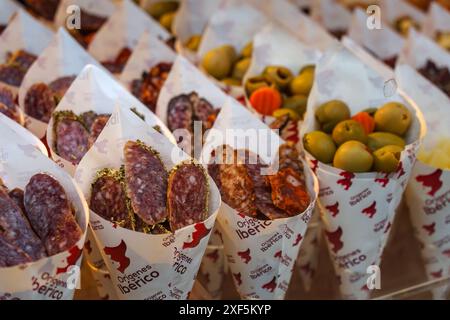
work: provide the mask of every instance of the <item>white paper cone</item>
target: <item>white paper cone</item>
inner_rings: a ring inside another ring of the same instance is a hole
[[[301,282],[306,292],[310,291],[314,277],[316,273],[319,263],[320,245],[322,237],[322,230],[320,218],[320,212],[317,206],[314,211],[303,241],[301,245],[296,263],[296,267],[300,276]]]
[[[51,42],[46,49],[42,51],[38,58],[30,68],[24,78],[18,94],[19,105],[23,112],[25,112],[25,98],[27,93],[31,86],[38,83],[44,83],[48,84],[57,79],[66,76],[75,76],[88,64],[97,64],[96,60],[89,55],[70,35],[65,29],[60,28],[53,38]],[[42,139],[45,135],[48,124],[25,114],[26,127],[38,137]]]
[[[398,0],[394,1],[386,0],[380,0],[380,5],[382,14],[381,16],[385,23],[387,23],[392,27],[397,19],[403,17],[409,17],[416,21],[421,27],[424,22],[426,17],[424,13],[417,8],[411,4],[404,0]]]
[[[193,35],[202,35],[211,16],[218,10],[222,0],[185,0],[180,2],[180,6],[175,17],[172,27],[172,31],[177,39],[176,46],[178,53],[182,54],[192,62],[197,64],[197,57],[196,52],[193,52],[183,46]]]
[[[422,30],[424,34],[433,39],[434,39],[439,31],[444,32],[450,32],[450,12],[448,11],[439,4],[435,2],[432,2],[429,8],[429,10],[423,24],[423,28]]]
[[[447,203],[448,195],[450,191],[450,170],[437,169],[418,160],[413,170],[406,192],[406,200],[410,210],[410,215],[417,238],[421,244],[422,257],[425,264],[428,278],[432,280],[438,278],[450,276],[450,234],[450,209]],[[450,120],[450,115],[448,111],[450,107],[450,99],[443,93],[435,87],[408,65],[397,65],[396,72],[400,87],[420,106],[429,129],[425,138],[422,148],[429,151],[434,149],[441,138],[450,138],[450,128],[448,124]],[[433,289],[433,296],[437,299],[444,299],[448,293],[449,286],[445,285],[441,288]]]
[[[264,15],[261,11],[250,5],[243,3],[235,3],[231,1],[228,5],[214,13],[209,22],[203,35],[198,52],[199,61],[201,61],[207,52],[222,45],[231,45],[238,53],[242,50],[246,44],[252,41],[254,36],[262,26],[269,22],[268,17]],[[244,96],[244,89],[240,86],[229,86],[225,85],[211,76],[208,76],[213,82],[234,97],[239,99]]]
[[[224,105],[227,99],[227,95],[218,87],[203,73],[182,56],[178,55],[175,60],[170,73],[165,83],[160,92],[157,104],[156,114],[166,125],[167,122],[168,105],[171,99],[182,94],[188,94],[194,91],[198,93],[199,96],[204,98],[210,102],[214,108],[219,109]]]
[[[82,112],[93,111],[99,114],[112,114],[116,103],[129,109],[134,108],[145,117],[145,123],[152,127],[158,125],[161,129],[165,136],[175,141],[170,132],[161,121],[151,111],[132,95],[105,70],[101,66],[100,68],[93,65],[87,65],[80,73],[71,86],[64,97],[58,105],[54,112],[67,110],[72,111],[79,116]],[[47,142],[51,151],[52,159],[73,176],[76,167],[70,162],[62,158],[54,150],[55,140],[53,129],[54,120],[52,116],[47,127]],[[102,142],[99,137],[97,141]]]
[[[21,8],[13,17],[7,27],[0,36],[0,63],[5,63],[8,55],[8,53],[13,53],[19,50],[24,50],[36,56],[39,56],[41,52],[45,49],[50,42],[52,37],[52,31],[43,25]],[[9,87],[16,93],[17,93],[18,88]],[[0,85],[8,86],[6,84],[0,83]]]
[[[305,212],[290,218],[263,221],[244,216],[223,202],[218,218],[228,264],[237,290],[241,297],[245,299],[283,299],[288,288],[297,255],[315,204],[318,188],[317,181],[305,165],[305,173],[307,189],[310,195],[311,203]],[[284,143],[279,136],[270,129],[248,110],[239,104],[236,100],[229,98],[221,110],[213,127],[207,136],[205,145],[202,151],[202,163],[206,164],[210,161],[211,152],[219,146],[226,144],[236,150],[241,149],[246,149],[260,156],[263,162],[270,165],[274,162],[279,146]],[[254,133],[260,136],[241,136]]]
[[[321,53],[317,50],[302,43],[286,30],[279,26],[270,24],[265,27],[254,37],[253,46],[252,60],[249,68],[243,79],[244,84],[248,78],[261,74],[267,66],[282,66],[287,68],[295,75],[299,73],[302,68],[308,65],[315,65],[319,60]],[[279,133],[285,141],[291,141],[295,143],[299,142],[299,128],[298,123],[294,123]],[[273,122],[275,118],[268,116],[257,115],[266,123],[269,124]],[[257,113],[252,107],[246,93],[246,104],[251,110]]]
[[[24,145],[33,145],[46,156],[48,156],[47,150],[44,144],[34,135],[29,131],[17,123],[1,113],[0,114],[0,123],[1,135],[4,137],[5,141],[14,142],[20,146],[22,142]]]
[[[8,25],[8,23],[13,14],[21,8],[21,6],[15,2],[11,0],[3,0],[0,4],[0,26],[4,26]]]
[[[348,30],[349,24],[351,20],[351,12],[345,7],[338,2],[333,0],[322,0],[313,2],[311,9],[311,17],[325,27],[329,32],[338,31],[344,31]]]
[[[132,231],[114,225],[91,211],[90,223],[109,271],[119,299],[186,299],[191,290],[214,224],[220,203],[220,196],[216,186],[210,178],[210,185],[209,216],[205,221],[177,230],[174,234],[152,235]],[[154,130],[124,106],[119,104],[95,144],[83,159],[77,169],[75,177],[85,195],[89,200],[91,191],[91,185],[99,169],[106,168],[119,168],[123,163],[123,145],[129,140],[140,140],[160,153],[163,161],[169,170],[181,161],[190,158],[169,140]],[[150,244],[152,250],[148,250]]]
[[[68,17],[73,12],[67,13],[68,8],[73,5],[77,6],[82,10],[101,17],[109,17],[113,14],[116,9],[116,5],[112,1],[108,0],[60,0],[60,3],[56,12],[54,20],[55,27],[62,27],[66,26],[66,22]]]
[[[385,79],[342,46],[327,51],[316,67],[316,75],[314,85],[308,101],[308,107],[301,133],[303,135],[316,129],[315,111],[321,104],[334,99],[345,101],[353,115],[368,107],[377,107],[389,101],[399,101],[408,107],[414,118],[406,138],[407,145],[399,158],[401,163],[397,171],[389,175],[378,173],[370,173],[352,174],[319,162],[306,152],[306,156],[320,183],[320,205],[327,243],[336,272],[340,280],[340,287],[343,297],[365,299],[370,296],[366,286],[368,278],[367,267],[379,264],[381,255],[389,233],[390,225],[408,179],[423,132],[421,126],[423,117],[417,107],[406,102],[404,98],[394,91],[387,97],[385,93]]]
[[[373,54],[379,59],[383,60],[390,59],[399,55],[404,43],[404,39],[387,24],[382,25],[382,29],[369,29],[367,26],[368,15],[362,9],[355,9],[352,16],[347,36]]]
[[[141,78],[143,71],[147,72],[155,65],[162,62],[173,63],[176,57],[176,55],[171,48],[168,47],[165,43],[154,36],[148,31],[145,31],[140,38],[139,41],[122,72],[120,80],[130,91],[133,80]]]
[[[164,41],[170,38],[170,34],[157,22],[155,21],[139,7],[129,0],[123,0],[118,6],[116,10],[96,34],[89,46],[89,51],[99,62],[114,61],[120,51],[126,47],[132,51],[137,44],[140,36],[145,30],[149,31],[152,35],[159,38]]]
[[[5,268],[0,268],[0,297],[6,299],[26,299],[55,300],[72,299],[75,289],[79,282],[81,256],[87,228],[88,218],[88,208],[83,196],[73,180],[51,160],[32,144],[26,144],[31,138],[22,135],[14,141],[22,140],[26,143],[11,143],[11,136],[7,134],[8,128],[2,125],[0,129],[0,141],[2,156],[0,160],[0,175],[7,187],[24,189],[33,175],[39,173],[47,173],[53,176],[63,187],[75,210],[77,221],[83,232],[82,236],[75,246],[70,249],[50,257],[43,258],[35,262],[29,263],[23,265]]]

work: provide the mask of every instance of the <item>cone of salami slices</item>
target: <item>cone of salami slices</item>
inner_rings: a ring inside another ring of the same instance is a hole
[[[163,42],[146,30],[140,38],[138,43],[123,70],[120,79],[123,85],[151,111],[155,112],[160,90],[161,90],[170,72],[176,56],[175,52]]]
[[[129,109],[137,114],[151,127],[155,127],[169,137],[170,133],[164,125],[151,111],[132,95],[102,67],[96,65],[86,65],[73,83],[57,107],[52,113],[47,130],[47,142],[54,160],[69,173],[73,175],[78,164],[97,139],[113,111],[116,103],[129,106]]]
[[[329,0],[314,1],[311,6],[311,17],[315,20],[319,22],[329,32],[339,39],[347,32],[351,18],[351,11],[341,3],[337,1]]]
[[[47,127],[53,111],[61,100],[76,77],[87,64],[98,64],[70,35],[65,29],[61,28],[55,34],[47,48],[42,52],[27,72],[20,87],[18,97],[19,105],[25,114],[27,128],[39,138],[45,137]]]
[[[320,51],[304,44],[286,29],[274,24],[267,24],[260,32],[256,34],[253,40],[253,49],[251,62],[243,80],[247,105],[251,110],[256,112],[267,125],[274,129],[278,129],[282,139],[295,143],[299,142],[299,125],[306,109],[307,98],[313,81],[313,76],[309,77],[306,73],[314,74],[314,67],[321,55]],[[264,89],[257,90],[261,87],[272,86],[272,95],[281,97],[280,101],[271,101],[271,95],[263,96]],[[298,80],[310,83],[308,90],[308,85],[297,88],[293,87]],[[283,76],[276,76],[277,72]]]
[[[242,81],[242,75],[251,53],[251,44],[254,36],[262,26],[269,22],[269,18],[259,10],[247,3],[243,3],[238,1],[229,0],[224,2],[223,6],[212,15],[204,32],[197,52],[200,68],[219,86],[232,96],[239,99],[243,97]],[[214,61],[223,61],[219,64]]]
[[[214,224],[220,203],[219,192],[203,167],[189,157],[171,141],[147,124],[126,106],[117,105],[106,126],[93,146],[79,164],[75,176],[89,204],[91,211],[90,224],[119,299],[186,299],[191,290]]]
[[[450,230],[449,223],[450,209],[448,205],[448,195],[450,191],[450,151],[449,144],[450,134],[448,109],[450,105],[450,97],[423,76],[430,61],[438,66],[450,70],[450,55],[430,39],[420,35],[409,38],[406,46],[400,57],[401,62],[396,69],[399,86],[420,106],[425,118],[428,130],[418,155],[418,160],[413,169],[406,193],[406,198],[416,236],[421,244],[421,250],[428,278],[433,281],[450,276]],[[449,285],[445,285],[434,288],[432,292],[435,299],[445,299],[449,292]],[[423,70],[421,75],[417,70]]]
[[[172,31],[177,39],[175,45],[177,52],[188,58],[191,62],[196,64],[198,59],[196,53],[200,44],[202,36],[210,18],[223,2],[222,0],[186,0],[181,2],[173,22]]]
[[[314,207],[318,188],[317,181],[308,168],[304,167],[294,146],[283,142],[281,138],[247,109],[232,98],[228,98],[211,129],[207,135],[201,158],[220,190],[223,201],[218,219],[226,257],[237,290],[241,297],[247,299],[283,299],[287,290],[299,249]]]
[[[110,71],[114,74],[120,75],[126,63],[138,42],[139,39],[143,32],[147,30],[154,36],[159,38],[163,41],[167,41],[170,37],[169,32],[164,29],[158,22],[154,20],[131,0],[125,0],[117,5],[117,8],[107,21],[98,31],[90,43],[88,51]]]
[[[346,48],[339,46],[326,51],[317,65],[314,85],[309,98],[305,120],[301,129],[302,141],[308,163],[316,174],[320,182],[319,202],[326,239],[331,257],[339,281],[342,297],[349,299],[367,299],[371,293],[367,288],[376,286],[367,268],[372,265],[379,265],[381,257],[395,212],[401,198],[415,160],[415,156],[424,130],[423,117],[416,105],[406,97],[394,91],[386,90],[386,79],[370,66],[359,59]],[[400,117],[395,126],[388,126],[395,117]],[[390,131],[397,130],[395,134]]]
[[[0,115],[0,140],[2,156],[0,163],[0,226],[0,300],[30,299],[53,300],[72,299],[76,288],[79,288],[81,255],[86,234],[88,219],[88,207],[81,192],[69,175],[60,168],[42,152],[42,146],[33,135],[12,122],[11,127],[5,124],[9,119]]]

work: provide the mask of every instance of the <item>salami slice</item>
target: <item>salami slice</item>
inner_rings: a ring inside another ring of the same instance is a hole
[[[9,197],[16,203],[16,205],[21,209],[23,213],[27,213],[26,212],[24,205],[24,194],[23,190],[19,188],[16,188],[8,192]]]
[[[56,101],[60,101],[74,80],[75,80],[76,76],[67,76],[56,79],[49,84],[49,88],[53,91],[54,99],[55,97]]]
[[[90,128],[90,131],[89,142],[88,144],[90,148],[95,142],[100,134],[104,128],[110,117],[110,115],[109,115],[103,114],[105,115],[100,115],[96,117]]]
[[[300,157],[299,153],[295,147],[295,145],[291,143],[286,143],[282,145],[281,145],[279,149],[278,156],[279,154],[279,169],[284,169],[289,167],[298,172],[298,173],[302,173],[303,171],[303,165],[301,161],[300,162]]]
[[[132,229],[133,221],[132,213],[127,209],[127,201],[124,183],[123,180],[123,175],[120,171],[112,169],[102,169],[97,175],[97,177],[92,186],[90,201],[90,209],[103,218],[119,225],[125,228]]]
[[[15,107],[14,96],[12,92],[7,88],[1,88],[0,86],[0,103],[2,103],[8,107]]]
[[[6,25],[1,24],[0,27],[0,36],[6,28]]]
[[[290,167],[280,170],[275,174],[268,177],[272,190],[272,201],[277,207],[284,210],[291,216],[301,213],[307,209],[310,201],[309,195],[305,189],[305,187],[301,175]]]
[[[178,96],[171,99],[168,106],[168,115],[167,120],[169,128],[172,132],[177,129],[186,129],[192,132],[193,130],[192,126],[193,120],[193,108],[192,104],[188,95],[183,94]]]
[[[79,118],[72,111],[64,111],[54,114],[54,124],[55,148],[56,153],[64,159],[76,165],[78,164],[89,149],[89,133],[83,125]]]
[[[46,256],[44,248],[41,241],[33,231],[27,219],[21,209],[12,198],[11,199],[3,187],[0,191],[0,233],[8,243],[21,250],[34,260],[37,260]]]
[[[24,252],[24,251],[17,247],[11,244],[0,234],[0,268],[16,266],[25,263],[32,262],[31,257]]]
[[[157,152],[139,141],[129,141],[124,145],[125,173],[127,189],[127,194],[131,201],[131,205],[135,213],[146,223],[150,225],[156,224],[164,220],[167,216],[166,194],[167,190],[168,174]]]
[[[257,212],[254,202],[255,200],[254,188],[253,183],[249,175],[245,164],[239,162],[237,150],[231,150],[231,160],[230,157],[230,148],[223,148],[224,155],[226,160],[224,164],[220,164],[221,195],[224,202],[239,212],[248,216],[255,217]]]
[[[60,0],[25,0],[25,1],[32,10],[37,14],[49,21],[52,21],[53,19],[59,4]]]
[[[106,22],[107,18],[105,17],[96,15],[89,12],[85,10],[81,10],[81,20],[80,18],[81,26],[81,30],[83,33],[96,31],[99,30],[102,25]]]
[[[81,114],[80,117],[86,128],[91,128],[91,127],[95,120],[98,116],[94,111],[88,111]]]
[[[33,176],[25,188],[24,203],[28,217],[33,228],[44,244],[48,255],[50,256],[66,250],[72,248],[81,237],[82,232],[75,219],[70,202],[63,187],[55,179],[48,175],[40,173]]]
[[[34,118],[47,123],[50,119],[52,113],[56,106],[56,104],[53,96],[53,92],[46,84],[42,83],[32,85],[26,94],[24,104],[25,112],[30,116]]]
[[[171,230],[174,231],[195,223],[200,222],[206,219],[208,211],[208,199],[209,187],[206,173],[202,165],[188,161],[180,164],[173,168],[170,173],[168,185],[167,200]]]
[[[37,58],[37,56],[28,52],[24,50],[18,50],[13,53],[9,55],[7,63],[9,65],[14,65],[18,67],[24,71],[25,72],[30,68]]]
[[[14,65],[0,65],[0,82],[3,82],[7,84],[15,87],[19,87],[20,86],[24,76],[25,76],[26,71]]]
[[[15,106],[9,107],[2,103],[0,103],[0,113],[1,113],[20,124],[21,120],[19,111],[17,107]]]
[[[214,108],[206,99],[202,98],[200,98],[196,92],[191,92],[189,95],[190,100],[193,106],[194,113],[195,119],[201,121],[204,123],[208,122],[207,121],[209,116],[214,112]]]

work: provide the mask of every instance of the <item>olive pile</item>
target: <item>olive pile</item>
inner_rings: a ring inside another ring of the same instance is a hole
[[[408,35],[410,28],[413,28],[420,31],[420,27],[419,23],[409,16],[402,16],[395,20],[394,25],[395,30],[400,34],[405,37]]]
[[[403,138],[407,133],[412,121],[412,116],[410,112],[403,104],[396,102],[390,102],[385,104],[378,109],[373,108],[360,112],[352,117],[349,108],[343,101],[333,100],[322,104],[316,111],[315,115],[321,129],[320,131],[312,131],[303,137],[304,148],[319,161],[347,171],[356,173],[372,171],[390,173],[397,170],[401,153],[406,145]]]
[[[436,35],[436,42],[443,48],[448,51],[450,51],[450,31],[438,31]]]
[[[312,65],[307,65],[300,71],[298,75],[294,75],[288,68],[281,66],[268,66],[263,70],[262,74],[248,78],[245,84],[246,93],[253,108],[261,114],[266,115],[273,116],[277,118],[288,115],[291,120],[297,120],[303,117],[306,109],[307,100],[313,84],[315,67]]]
[[[179,1],[160,1],[152,4],[145,10],[165,28],[171,33],[172,25],[173,21],[179,6]]]
[[[202,60],[202,67],[207,73],[216,79],[223,82],[225,84],[233,86],[241,86],[242,80],[250,65],[253,47],[252,42],[249,42],[241,51],[238,56],[234,47],[229,45],[225,45],[212,49],[205,54]]]

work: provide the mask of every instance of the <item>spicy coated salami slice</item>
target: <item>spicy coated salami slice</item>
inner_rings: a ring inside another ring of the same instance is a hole
[[[10,267],[14,266],[32,261],[32,258],[19,248],[15,246],[10,243],[0,234],[0,268]]]
[[[167,217],[167,208],[166,199],[168,174],[157,152],[139,141],[128,141],[124,147],[124,153],[125,173],[127,189],[127,194],[130,199],[133,210],[146,224],[153,225],[162,221]]]
[[[249,175],[245,164],[239,162],[238,155],[236,151],[232,149],[231,158],[229,148],[224,148],[223,151],[227,153],[224,155],[225,163],[220,164],[221,193],[223,201],[240,213],[253,217],[256,216],[257,212],[254,202],[255,198],[253,187],[253,183]]]
[[[23,212],[13,199],[11,199],[5,189],[3,187],[0,191],[0,235],[2,235],[7,242],[23,251],[34,260],[37,260],[46,256],[44,248],[40,239],[36,236]]]
[[[83,113],[79,116],[86,128],[91,128],[91,127],[95,120],[98,116],[98,114],[93,111],[88,111]]]
[[[64,76],[66,77],[61,77],[53,81],[49,84],[49,87],[52,91],[54,96],[57,101],[60,101],[76,77],[74,76]]]
[[[96,118],[93,122],[90,127],[89,146],[90,147],[94,144],[100,134],[104,128],[110,117],[110,115],[104,114],[105,115],[100,115],[96,117]]]
[[[64,159],[76,165],[78,164],[89,149],[89,133],[76,115],[69,111],[65,111],[55,114],[54,128],[55,142],[55,150],[58,155]]]
[[[305,186],[299,173],[288,167],[280,170],[275,174],[268,177],[272,190],[272,201],[277,207],[284,210],[291,216],[301,213],[307,209],[310,201],[309,195],[305,189]]]
[[[169,176],[167,198],[167,202],[169,214],[169,220],[172,232],[188,225],[203,221],[207,217],[208,209],[208,199],[209,187],[207,179],[207,175],[204,169],[201,165],[190,162],[184,162],[172,169]]]
[[[48,255],[50,256],[66,250],[72,248],[81,237],[82,232],[76,221],[73,213],[71,204],[63,187],[52,177],[46,174],[39,173],[33,176],[30,180],[25,189],[24,202],[25,208],[32,227],[43,242]]]
[[[112,169],[104,169],[97,173],[97,177],[92,186],[90,201],[90,209],[103,218],[107,220],[115,223],[123,227],[130,229],[132,228],[132,213],[130,213],[127,207],[127,201],[126,194],[120,171]]]
[[[37,56],[28,52],[24,50],[18,50],[16,51],[10,55],[8,60],[8,64],[17,66],[23,70],[25,71],[28,70],[35,61],[37,58]]]
[[[167,121],[169,130],[173,131],[177,129],[186,129],[192,132],[193,114],[193,108],[192,104],[188,95],[183,94],[178,96],[171,99],[168,105],[168,110]]]
[[[13,107],[15,106],[14,97],[13,93],[7,88],[0,88],[0,103],[2,103],[8,107]]]
[[[26,94],[24,104],[25,112],[30,116],[36,119],[47,123],[50,119],[52,113],[56,106],[56,104],[53,96],[53,92],[46,84],[42,83],[37,83],[30,87]]]
[[[25,74],[25,71],[18,67],[19,66],[11,65],[0,65],[0,81],[12,86],[19,87]]]

